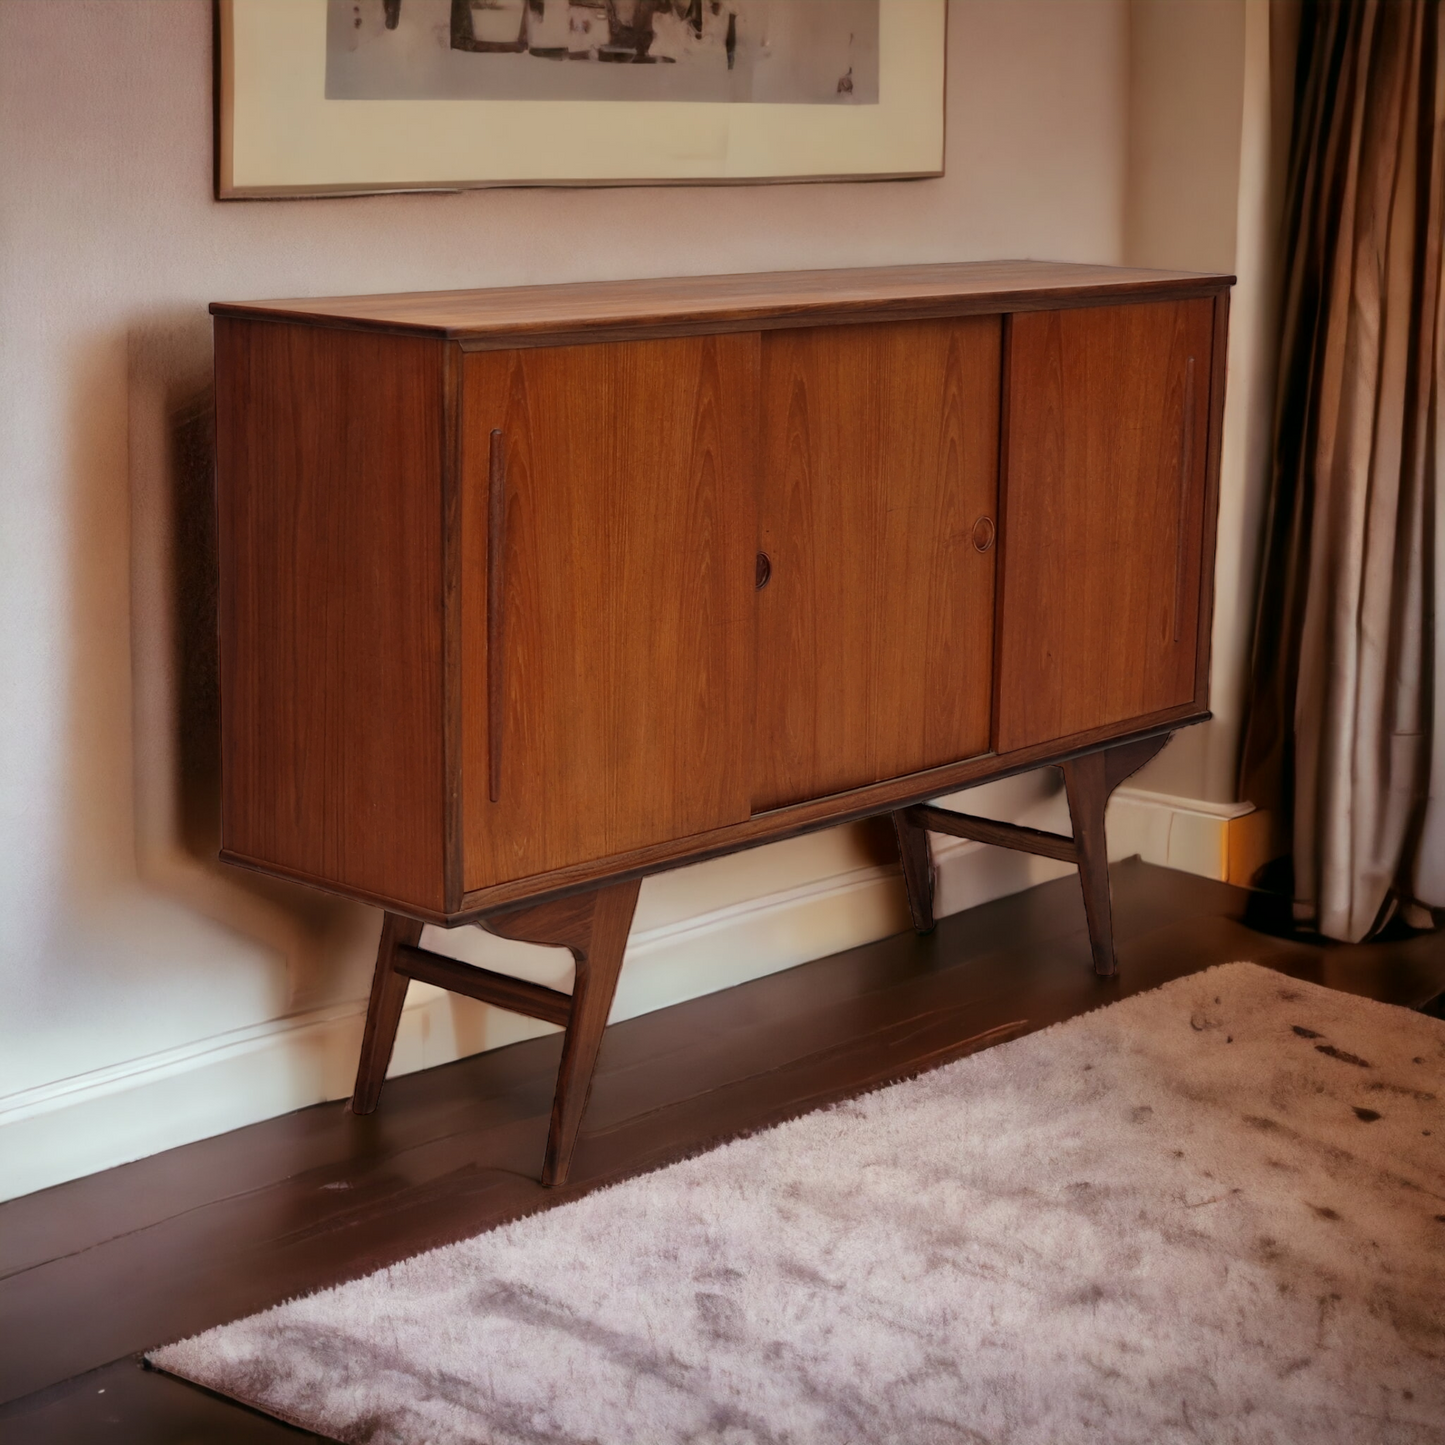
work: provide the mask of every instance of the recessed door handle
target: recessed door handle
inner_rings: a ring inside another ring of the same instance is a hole
[[[996,534],[995,524],[992,518],[988,516],[982,516],[975,522],[972,533],[973,545],[978,552],[985,553],[993,546]]]
[[[1186,362],[1181,422],[1178,509],[1176,521],[1176,583],[1174,604],[1173,642],[1181,641],[1181,624],[1186,601],[1184,584],[1186,567],[1185,536],[1189,518],[1188,504],[1193,467],[1195,394],[1195,357],[1189,356]]]
[[[756,558],[755,581],[755,589],[760,590],[765,587],[770,579],[772,569],[770,560],[766,553],[759,552]]]
[[[500,802],[505,698],[504,658],[505,636],[503,611],[505,598],[504,580],[506,503],[506,454],[503,431],[493,428],[489,440],[487,567],[488,794],[491,802]]]

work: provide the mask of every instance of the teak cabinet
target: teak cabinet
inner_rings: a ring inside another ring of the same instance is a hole
[[[354,1108],[375,1107],[408,978],[421,978],[565,1025],[567,1036],[544,1178],[564,1179],[642,875],[870,813],[892,812],[915,923],[932,926],[928,830],[1029,849],[1079,863],[1097,967],[1113,971],[1102,811],[1109,792],[1182,725],[1206,718],[1215,506],[1229,277],[1018,261],[215,305],[223,762],[223,857],[382,905],[387,911]],[[1075,832],[1072,839],[941,810],[927,798],[1045,763],[1063,766]],[[579,966],[571,995],[461,965],[417,946],[425,920],[569,946]]]

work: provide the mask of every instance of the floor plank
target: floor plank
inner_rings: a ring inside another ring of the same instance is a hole
[[[144,1367],[137,1359],[128,1359],[109,1364],[59,1386],[33,1394],[0,1412],[0,1435],[21,1445],[173,1445],[297,1445],[329,1438],[288,1425],[198,1387]]]
[[[0,1205],[0,1401],[0,1434],[24,1420],[26,1440],[267,1441],[310,1437],[137,1366],[139,1351],[564,1200],[706,1146],[1224,961],[1248,959],[1335,987],[1416,1007],[1445,992],[1445,940],[1435,934],[1355,947],[1321,946],[1265,932],[1258,894],[1132,861],[1112,869],[1121,975],[1113,981],[1093,976],[1077,884],[1069,877],[946,919],[925,939],[906,933],[611,1027],[570,1187],[550,1193],[536,1184],[560,1040],[540,1038],[389,1083],[377,1114],[357,1120],[338,1103],[317,1106]]]

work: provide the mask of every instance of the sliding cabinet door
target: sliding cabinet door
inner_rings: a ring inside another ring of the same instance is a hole
[[[743,819],[749,814],[753,669],[758,337],[748,334],[468,354],[463,383],[463,761],[465,888],[470,889],[594,860]]]
[[[987,750],[989,738],[1001,334],[998,316],[910,323],[843,325],[769,333],[763,337],[759,544],[767,579],[759,594],[755,810],[765,810],[950,762]]]
[[[995,747],[1000,753],[1137,719],[1188,703],[1196,696],[1214,299],[1023,313],[1010,321],[997,731]]]

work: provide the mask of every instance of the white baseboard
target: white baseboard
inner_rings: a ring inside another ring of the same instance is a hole
[[[1110,859],[1139,855],[1144,861],[1223,881],[1230,877],[1231,822],[1255,811],[1252,804],[1217,804],[1124,786],[1115,791],[1106,814]]]
[[[122,1064],[0,1098],[0,1198],[10,1198],[350,1093],[366,1003],[359,999],[215,1036]],[[908,925],[897,869],[865,865],[633,933],[611,1018],[621,1020],[887,936]],[[1221,879],[1227,875],[1227,824],[1248,808],[1226,808],[1124,788],[1116,793],[1109,812],[1110,856],[1132,856]],[[390,1073],[403,1074],[549,1031],[550,1027],[422,984],[411,985]],[[1071,872],[1067,864],[935,836],[938,912],[942,917]],[[426,946],[566,988],[572,967],[565,951],[535,949],[466,930],[427,930]]]

